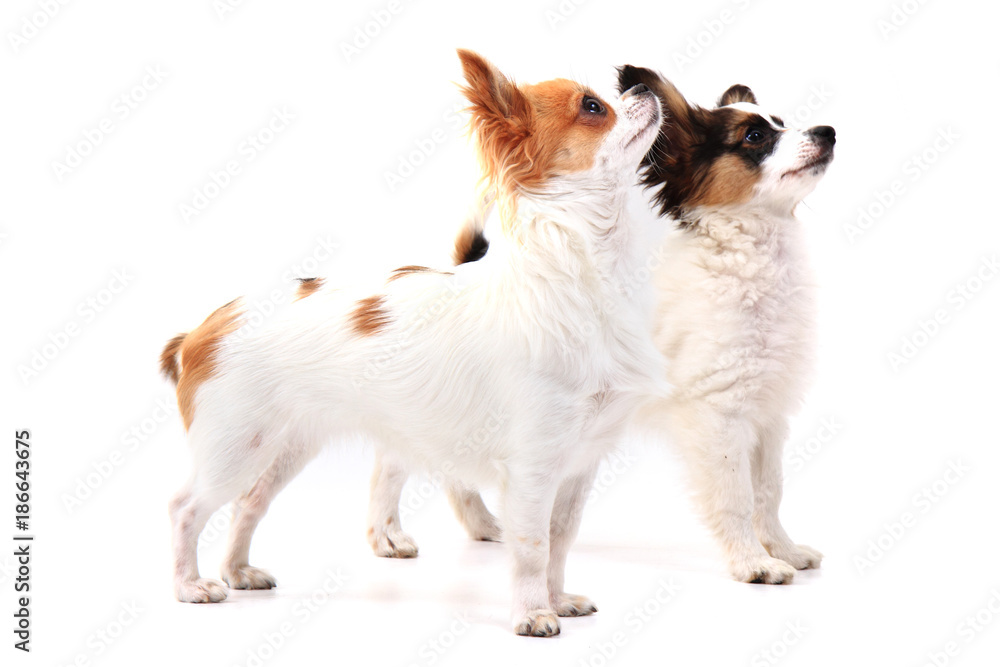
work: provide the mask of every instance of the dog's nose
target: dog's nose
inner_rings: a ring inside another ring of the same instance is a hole
[[[808,130],[808,134],[817,138],[825,140],[832,146],[836,141],[836,133],[834,128],[830,126],[816,126]]]
[[[631,96],[640,94],[650,92],[650,90],[644,83],[639,83],[634,86],[627,91],[626,90],[625,96]]]

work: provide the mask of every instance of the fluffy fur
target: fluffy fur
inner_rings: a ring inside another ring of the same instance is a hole
[[[558,616],[590,614],[597,609],[587,598],[563,592],[564,563],[596,468],[644,397],[658,393],[663,363],[648,334],[647,314],[621,287],[639,264],[638,236],[623,211],[636,168],[657,134],[661,113],[656,98],[642,86],[605,101],[581,85],[562,79],[519,88],[476,53],[460,51],[474,128],[486,176],[502,204],[504,233],[482,261],[442,273],[412,266],[397,271],[378,292],[357,301],[313,282],[299,290],[299,299],[256,329],[245,330],[240,302],[224,307],[185,338],[170,341],[162,359],[165,374],[176,379],[195,466],[190,480],[171,503],[176,597],[187,602],[215,602],[227,597],[223,584],[199,576],[196,553],[197,536],[214,510],[235,497],[235,516],[222,575],[231,588],[271,588],[275,578],[248,563],[251,535],[274,497],[329,439],[363,431],[376,441],[387,465],[376,471],[375,486],[398,487],[393,466],[420,467],[442,474],[458,487],[500,486],[502,518],[514,562],[512,620],[517,634],[547,636],[559,633]],[[389,515],[381,534],[372,536],[407,556],[407,546],[393,533],[395,508],[373,504],[373,511]]]
[[[825,125],[801,131],[786,128],[780,119],[762,110],[750,88],[737,84],[726,91],[712,110],[690,105],[672,84],[650,70],[626,66],[620,69],[620,90],[642,83],[658,94],[666,118],[656,142],[644,159],[643,184],[653,189],[662,214],[674,217],[679,227],[667,240],[666,260],[655,278],[660,302],[654,328],[656,344],[667,360],[667,376],[674,389],[670,397],[646,405],[638,422],[669,434],[687,462],[697,506],[726,551],[730,572],[739,581],[775,584],[791,582],[796,569],[819,567],[823,555],[811,548],[793,543],[777,517],[782,493],[781,453],[788,433],[788,417],[798,409],[811,374],[815,323],[813,287],[800,228],[793,214],[796,205],[816,186],[833,156],[834,129]],[[465,508],[457,515],[474,538],[497,539],[489,529],[491,517],[476,495],[465,489],[449,489],[452,504]],[[461,255],[464,248],[485,247],[482,211],[462,230],[455,256],[473,260],[475,253]]]

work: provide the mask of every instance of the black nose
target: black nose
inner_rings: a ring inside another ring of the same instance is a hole
[[[643,93],[650,92],[649,88],[643,83],[639,83],[634,86],[627,91],[629,95],[637,95]]]
[[[832,147],[836,142],[836,133],[834,128],[830,126],[816,126],[808,130],[808,134],[821,139],[828,141]]]

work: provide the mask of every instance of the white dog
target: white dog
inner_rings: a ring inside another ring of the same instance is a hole
[[[667,431],[687,461],[697,503],[705,519],[726,550],[731,573],[739,581],[775,584],[791,582],[796,569],[819,567],[823,554],[790,541],[778,518],[782,489],[781,454],[788,432],[788,418],[799,406],[811,372],[815,320],[812,281],[798,223],[793,214],[796,205],[816,186],[833,157],[835,129],[823,125],[804,131],[790,129],[759,106],[752,92],[744,86],[731,86],[712,110],[690,105],[671,83],[649,70],[627,66],[620,69],[619,90],[643,83],[659,96],[666,117],[659,136],[644,160],[643,184],[657,190],[655,201],[679,224],[665,247],[666,262],[656,275],[660,309],[654,332],[657,346],[667,359],[667,376],[674,390],[670,397],[646,406],[639,425]],[[474,539],[499,540],[500,530],[476,491],[452,486],[448,494],[459,518]],[[456,262],[474,261],[492,252],[482,232],[488,209],[479,207],[456,241]],[[383,477],[393,477],[394,487],[374,478],[371,520],[378,527],[388,507],[395,511],[407,472],[382,470]],[[415,556],[416,545],[397,525],[392,539],[406,546],[404,552],[373,543],[377,555]]]
[[[385,455],[407,466],[423,467],[468,486],[498,485],[502,495],[502,518],[514,562],[513,626],[517,634],[547,636],[559,633],[558,616],[588,615],[597,609],[587,598],[563,592],[564,565],[596,467],[639,405],[662,385],[663,360],[653,345],[642,303],[626,295],[623,286],[642,262],[640,239],[623,209],[638,164],[657,136],[661,115],[658,99],[643,85],[605,101],[582,85],[563,79],[518,87],[475,53],[460,51],[478,149],[489,187],[497,194],[504,236],[484,260],[445,272],[404,266],[373,294],[359,300],[322,287],[317,280],[303,282],[297,302],[259,327],[247,332],[239,300],[219,309],[194,331],[169,342],[162,356],[163,371],[174,380],[194,459],[192,478],[171,503],[177,599],[192,602],[215,602],[227,597],[224,585],[198,575],[196,538],[215,509],[235,498],[236,513],[222,575],[231,588],[271,588],[275,579],[247,562],[252,533],[272,500],[328,439],[361,431],[372,436]]]

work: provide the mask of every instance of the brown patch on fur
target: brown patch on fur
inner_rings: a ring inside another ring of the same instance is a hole
[[[179,378],[179,368],[177,362],[177,353],[180,349],[187,335],[188,334],[180,334],[169,341],[164,348],[160,357],[160,367],[162,374],[170,380],[176,385]]]
[[[534,85],[517,86],[490,63],[477,54],[464,50],[458,50],[468,85],[461,90],[470,103],[471,127],[477,139],[477,146],[485,180],[497,194],[502,214],[511,209],[520,191],[537,189],[555,175],[589,169],[592,165],[596,151],[616,121],[614,110],[587,88],[573,81],[557,79]],[[581,106],[585,97],[597,99],[605,110],[600,113],[589,113]]]
[[[709,164],[704,177],[700,180],[698,188],[691,192],[686,205],[691,208],[702,206],[717,206],[743,203],[750,199],[758,174],[751,172],[743,160],[734,155],[724,155]]]
[[[305,298],[313,294],[321,288],[324,283],[324,279],[320,278],[303,278],[298,279],[300,284],[296,292],[295,299],[297,301]]]
[[[644,158],[641,182],[648,188],[658,188],[653,200],[659,204],[661,215],[673,215],[682,227],[695,224],[688,214],[700,207],[741,204],[749,199],[760,176],[760,161],[772,147],[776,134],[765,119],[754,114],[724,106],[708,109],[689,103],[673,84],[652,70],[627,65],[619,68],[619,90],[626,90],[639,83],[645,83],[660,99],[665,118],[658,137]],[[719,98],[720,106],[743,101],[757,103],[754,95],[745,85],[734,85]],[[759,124],[767,125],[765,131],[773,135],[757,146],[744,142],[747,130]]]
[[[249,444],[250,449],[258,449],[263,443],[262,437],[259,433],[254,435]]]
[[[453,275],[452,273],[439,271],[422,266],[414,265],[408,265],[395,269],[387,280],[387,282],[391,282],[408,275],[418,273],[438,273],[444,275]]]
[[[184,423],[185,429],[189,429],[194,417],[194,400],[197,389],[214,374],[216,353],[221,340],[239,328],[242,316],[242,306],[239,300],[235,300],[216,310],[200,325],[184,337],[179,346],[181,369],[177,385],[178,404]],[[179,340],[175,337],[167,347]]]
[[[375,334],[385,325],[389,322],[388,313],[383,309],[385,298],[379,295],[360,299],[356,307],[349,317],[353,330],[360,335],[366,336]]]

